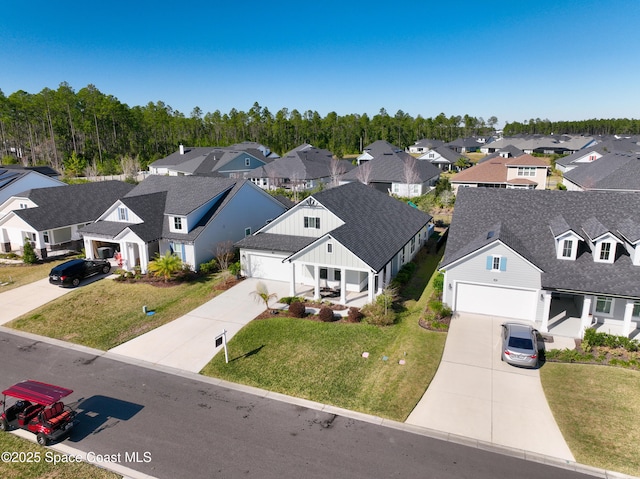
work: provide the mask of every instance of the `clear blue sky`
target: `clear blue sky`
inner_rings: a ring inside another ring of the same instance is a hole
[[[282,108],[317,111],[323,116],[330,112],[376,114],[383,106],[392,116],[399,109],[414,116],[433,117],[439,114],[499,118],[499,124],[536,118],[562,120],[640,116],[640,0],[597,0],[375,1],[326,0],[322,2],[260,1],[229,2],[207,1],[152,1],[68,2],[5,0],[0,11],[0,88],[7,96],[20,89],[34,94],[46,87],[55,89],[65,80],[77,91],[89,84],[131,106],[161,101],[188,116],[196,105],[206,112],[227,112],[232,108],[248,111],[255,101],[273,113]]]

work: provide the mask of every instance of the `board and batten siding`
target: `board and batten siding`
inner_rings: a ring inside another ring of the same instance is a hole
[[[326,237],[316,242],[301,255],[295,258],[295,262],[307,263],[339,268],[355,269],[365,271],[371,270],[368,265],[340,243],[331,237]],[[328,244],[331,243],[332,252],[328,254]]]
[[[491,285],[497,287],[501,286],[534,290],[541,290],[541,275],[540,271],[519,255],[500,243],[496,243],[487,248],[484,248],[467,256],[460,262],[445,268],[445,282],[443,296],[444,302],[449,306],[453,305],[454,295],[456,290],[455,283],[460,282]],[[487,269],[487,256],[500,256],[506,259],[506,267],[504,271],[492,271]]]
[[[100,221],[107,221],[118,222],[131,223],[138,224],[143,222],[143,220],[124,204],[117,202],[111,209],[100,217]],[[123,208],[127,210],[127,220],[121,220],[119,214],[119,208]]]
[[[309,206],[299,206],[290,210],[265,227],[261,232],[265,233],[312,237],[319,237],[331,231],[345,223],[333,213],[320,206],[311,207]],[[304,217],[316,217],[320,218],[320,228],[304,228]]]

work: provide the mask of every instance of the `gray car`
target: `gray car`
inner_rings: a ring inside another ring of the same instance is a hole
[[[506,362],[513,365],[525,367],[534,368],[538,366],[539,351],[538,349],[537,330],[528,325],[512,322],[502,323],[502,344],[501,359]]]

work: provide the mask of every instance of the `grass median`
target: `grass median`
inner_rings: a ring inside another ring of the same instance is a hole
[[[169,322],[187,313],[220,293],[213,288],[219,280],[216,276],[203,278],[197,281],[169,286],[156,286],[144,283],[131,283],[121,282],[106,278],[81,287],[61,297],[6,324],[10,328],[71,342],[98,349],[107,350]],[[155,313],[152,315],[143,314],[143,305]]]
[[[635,476],[640,476],[640,456],[638,456],[638,445],[640,441],[640,430],[637,426],[637,419],[640,415],[640,372],[607,366],[557,363],[547,362],[540,370],[542,384],[549,404],[558,425],[577,462],[604,469],[617,471]]]
[[[224,353],[220,353],[202,370],[203,374],[315,401],[400,421],[404,421],[420,399],[437,370],[443,351],[446,334],[424,330],[417,324],[432,289],[429,281],[440,259],[439,256],[428,256],[420,263],[413,280],[408,286],[405,303],[395,326],[379,327],[361,323],[325,323],[303,319],[280,317],[252,321],[233,337],[228,346],[230,362],[225,364]],[[362,356],[363,351],[369,353],[368,359]]]

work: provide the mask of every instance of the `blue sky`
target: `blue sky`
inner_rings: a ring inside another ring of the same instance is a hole
[[[401,110],[414,116],[461,115],[499,118],[499,123],[537,119],[640,118],[640,32],[640,2],[636,0],[586,0],[384,1],[267,2],[250,0],[243,2],[157,1],[65,2],[63,7],[52,1],[5,0],[0,15],[0,88],[6,96],[21,89],[33,94],[66,81],[77,91],[89,84],[131,106],[161,101],[188,116],[196,105],[206,112],[227,112],[232,108],[248,111],[255,101],[275,114],[281,108],[318,111],[323,116],[330,112],[376,114],[383,106],[391,115]]]

